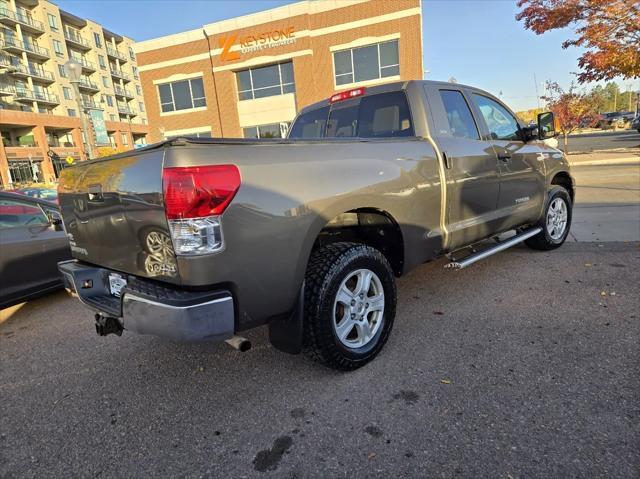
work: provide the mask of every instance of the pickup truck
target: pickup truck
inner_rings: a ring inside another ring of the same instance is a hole
[[[226,341],[243,350],[249,344],[237,333],[267,324],[271,344],[288,353],[304,352],[328,366],[343,370],[357,369],[375,357],[389,338],[396,312],[396,278],[425,262],[447,255],[451,269],[461,268],[522,241],[537,251],[558,248],[569,234],[575,185],[563,154],[542,141],[555,135],[553,113],[539,114],[537,126],[524,126],[501,100],[479,89],[458,84],[423,81],[408,81],[345,91],[301,110],[290,127],[288,138],[272,140],[176,138],[104,159],[90,160],[64,170],[58,191],[65,230],[75,259],[59,264],[67,288],[95,313],[97,334],[122,334],[123,330],[187,341]]]

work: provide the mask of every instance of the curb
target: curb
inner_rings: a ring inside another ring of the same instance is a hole
[[[632,164],[640,164],[640,157],[627,157],[623,158],[617,158],[596,160],[578,161],[572,161],[568,158],[569,165],[573,167],[576,166],[594,166],[609,165]]]

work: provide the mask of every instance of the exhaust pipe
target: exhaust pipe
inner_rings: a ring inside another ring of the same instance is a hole
[[[250,341],[246,338],[239,336],[234,336],[224,341],[228,344],[228,345],[241,352],[245,352],[249,350],[252,346]]]

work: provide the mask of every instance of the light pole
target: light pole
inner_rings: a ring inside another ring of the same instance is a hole
[[[95,156],[91,142],[89,124],[82,101],[79,89],[80,78],[81,78],[82,65],[78,62],[72,59],[71,59],[65,63],[65,69],[73,88],[79,114],[81,119],[82,129],[84,133],[83,141],[85,145],[85,150],[89,160]]]

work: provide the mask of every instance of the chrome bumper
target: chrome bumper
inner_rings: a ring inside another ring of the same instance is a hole
[[[131,275],[127,276],[128,284],[122,290],[120,299],[110,294],[108,276],[113,271],[88,265],[73,260],[59,263],[59,269],[62,273],[66,288],[77,296],[83,304],[103,316],[118,318],[125,330],[141,334],[149,334],[180,341],[222,341],[234,336],[234,321],[235,315],[233,298],[228,291],[203,292],[190,292],[148,281]]]

